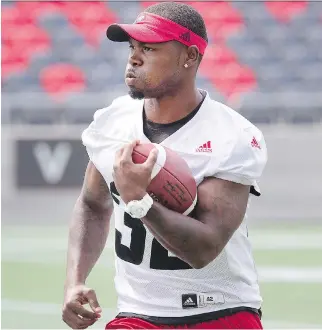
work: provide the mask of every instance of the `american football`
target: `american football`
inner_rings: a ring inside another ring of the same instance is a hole
[[[175,151],[157,144],[149,143],[146,143],[135,146],[132,156],[133,163],[140,164],[145,162],[150,152],[153,148],[157,148],[159,152],[157,161],[152,172],[152,180],[148,188],[148,192],[153,199],[168,208],[186,215],[190,213],[195,207],[197,200],[197,186],[189,167],[184,159],[178,155]]]

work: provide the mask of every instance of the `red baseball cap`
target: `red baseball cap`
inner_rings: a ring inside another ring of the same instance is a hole
[[[160,43],[175,40],[187,46],[197,46],[201,55],[203,55],[207,46],[207,41],[198,35],[186,28],[170,20],[155,14],[143,12],[141,13],[133,24],[113,24],[108,27],[106,32],[107,38],[113,41],[120,42],[128,41],[130,37],[142,43]]]

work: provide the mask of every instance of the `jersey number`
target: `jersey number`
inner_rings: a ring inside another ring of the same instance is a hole
[[[115,249],[117,256],[121,259],[130,263],[138,265],[142,263],[145,248],[146,230],[140,219],[133,218],[128,214],[124,212],[124,225],[131,229],[131,242],[129,248],[121,243],[122,237],[122,233],[116,229],[115,236]],[[168,270],[191,269],[191,266],[177,257],[168,256],[168,250],[166,249],[154,238],[152,244],[150,262],[150,269]],[[120,196],[113,181],[110,186],[110,190],[113,198],[116,203],[119,204],[119,200],[114,195]]]

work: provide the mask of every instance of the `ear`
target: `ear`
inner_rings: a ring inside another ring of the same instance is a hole
[[[199,50],[197,46],[190,46],[187,48],[186,55],[186,59],[184,65],[186,68],[198,66],[199,64],[199,57],[200,55]]]

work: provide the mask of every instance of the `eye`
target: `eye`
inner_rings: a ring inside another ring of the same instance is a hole
[[[134,46],[131,44],[129,44],[129,48],[132,49],[134,49]]]
[[[153,51],[153,49],[146,46],[144,46],[143,49],[145,51],[150,52],[148,51]]]

